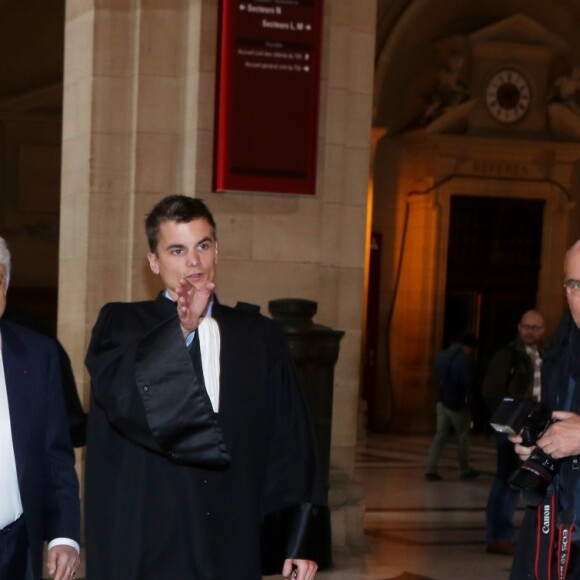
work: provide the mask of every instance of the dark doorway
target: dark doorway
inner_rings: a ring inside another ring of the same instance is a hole
[[[444,345],[448,344],[453,335],[464,330],[470,330],[478,336],[480,343],[479,361],[484,361],[496,350],[514,338],[517,324],[524,310],[535,307],[537,293],[541,251],[544,201],[540,200],[465,196],[452,196],[451,205],[445,307]]]

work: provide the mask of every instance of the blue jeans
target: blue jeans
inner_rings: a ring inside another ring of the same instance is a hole
[[[496,433],[495,435],[497,447],[497,461],[496,474],[491,487],[486,509],[486,544],[501,540],[513,541],[515,529],[513,523],[513,517],[519,501],[520,493],[512,489],[508,482],[511,475],[519,466],[519,459],[514,450],[514,445],[508,440],[507,435]]]

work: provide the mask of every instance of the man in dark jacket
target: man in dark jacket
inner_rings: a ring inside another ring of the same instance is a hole
[[[556,332],[544,354],[542,369],[542,403],[552,409],[553,422],[537,442],[537,447],[549,457],[537,456],[538,449],[522,446],[521,436],[510,436],[515,445],[515,450],[530,469],[525,472],[532,474],[529,487],[523,490],[522,498],[531,502],[533,494],[528,492],[543,490],[547,483],[552,481],[539,505],[528,505],[520,532],[511,575],[511,580],[559,578],[580,579],[580,535],[572,523],[577,520],[580,507],[578,456],[580,452],[580,239],[567,252],[564,265],[565,272],[564,283],[569,309],[563,316]],[[549,464],[555,465],[555,470],[547,472],[543,469]],[[543,472],[545,477],[536,475]]]
[[[74,447],[83,447],[86,442],[86,434],[87,414],[84,410],[80,399],[70,359],[66,351],[58,339],[49,332],[38,317],[27,311],[7,305],[3,319],[31,329],[39,333],[53,338],[57,346],[60,364],[62,385],[71,438]]]
[[[87,578],[91,580],[259,580],[263,573],[278,573],[301,580],[312,580],[319,564],[326,563],[329,534],[329,513],[325,504],[326,490],[322,488],[313,435],[289,350],[277,324],[261,315],[219,304],[213,294],[218,252],[215,221],[201,200],[175,194],[160,201],[145,220],[150,250],[148,257],[151,270],[160,277],[165,289],[154,301],[105,304],[94,327],[86,361],[92,385],[87,444],[85,499]]]
[[[80,512],[78,480],[74,467],[74,456],[67,425],[56,344],[53,340],[24,327],[4,320],[3,315],[10,278],[10,254],[4,239],[0,237],[0,580],[42,579],[43,542],[48,542],[47,571],[56,580],[67,580],[74,577],[79,563]]]
[[[518,336],[512,343],[495,353],[487,367],[482,387],[482,394],[491,416],[505,395],[520,395],[539,400],[540,396],[541,356],[538,344],[544,333],[544,323],[542,315],[533,309],[524,313],[518,325]],[[486,509],[486,543],[488,552],[509,555],[513,555],[515,549],[513,517],[519,500],[519,493],[510,487],[509,478],[519,466],[519,460],[506,434],[494,433],[497,449],[496,473],[491,487]]]
[[[460,476],[461,479],[470,479],[477,476],[478,472],[470,467],[468,462],[469,450],[469,434],[471,418],[468,402],[475,389],[475,373],[472,359],[477,343],[475,337],[467,332],[457,338],[452,344],[437,355],[435,363],[435,373],[438,385],[437,420],[436,433],[430,448],[427,461],[425,477],[428,481],[437,481],[443,478],[438,472],[438,462],[442,448],[453,427],[457,441]]]

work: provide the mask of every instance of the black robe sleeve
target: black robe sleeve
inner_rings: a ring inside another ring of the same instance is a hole
[[[220,429],[214,417],[202,384],[195,374],[175,313],[169,315],[149,329],[142,324],[139,332],[138,317],[127,321],[127,309],[121,304],[110,304],[103,307],[93,331],[85,364],[90,373],[95,401],[104,409],[111,424],[133,442],[151,451],[165,455],[172,461],[185,464],[223,467],[229,464],[229,458]],[[128,305],[131,313],[135,313],[134,305]]]

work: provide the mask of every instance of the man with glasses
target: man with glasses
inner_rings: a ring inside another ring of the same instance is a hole
[[[540,396],[540,375],[542,361],[538,344],[544,334],[544,321],[542,315],[534,309],[524,313],[518,325],[518,334],[514,341],[494,354],[486,370],[481,392],[491,415],[505,395],[523,395],[539,400]],[[519,465],[519,460],[507,435],[498,433],[495,436],[497,448],[496,474],[491,488],[486,509],[486,536],[487,552],[508,555],[513,555],[515,550],[513,517],[519,500],[519,493],[510,487],[509,478]]]
[[[552,410],[553,423],[537,441],[537,446],[556,461],[559,471],[554,477],[543,501],[538,505],[530,505],[526,510],[515,555],[511,576],[512,580],[527,578],[580,578],[580,534],[573,526],[580,503],[579,470],[580,439],[580,239],[567,252],[564,263],[564,287],[569,308],[564,314],[554,336],[544,354],[542,366],[542,403]],[[515,450],[523,462],[528,459],[533,448],[523,446],[521,436],[509,436],[515,444]]]

